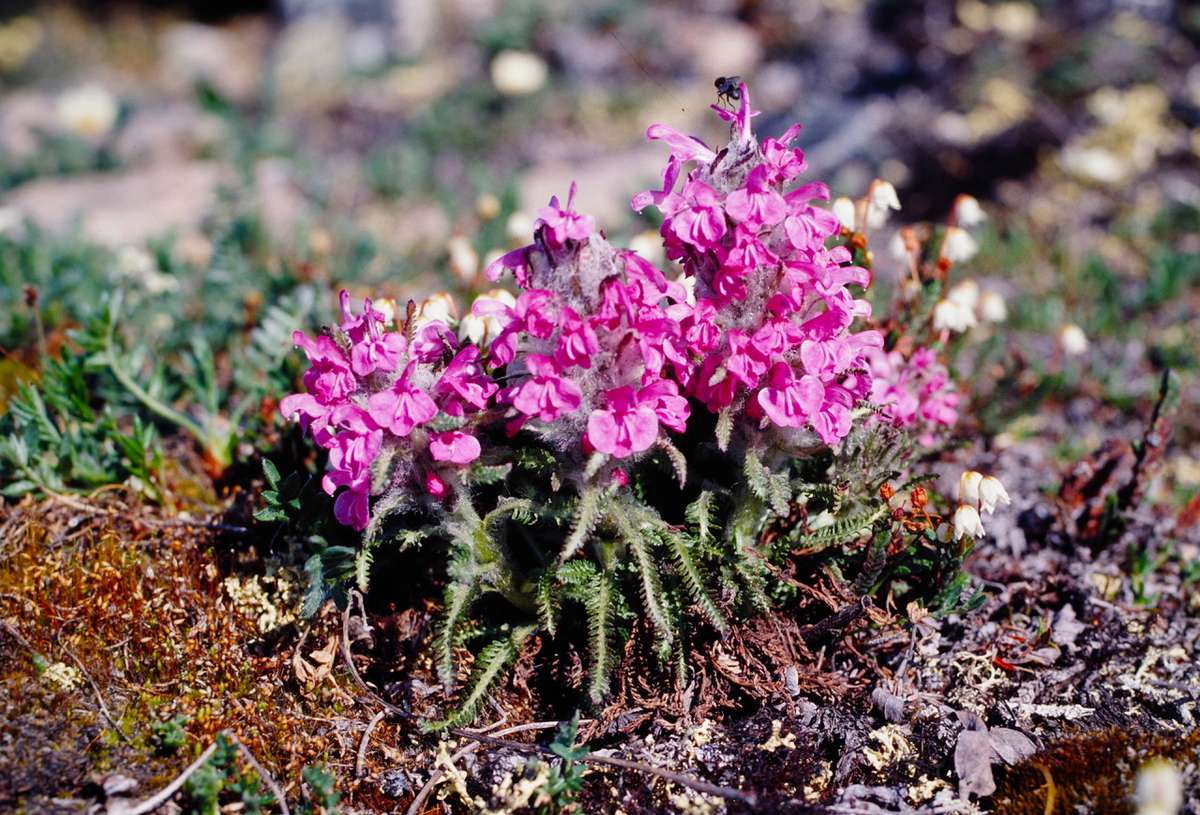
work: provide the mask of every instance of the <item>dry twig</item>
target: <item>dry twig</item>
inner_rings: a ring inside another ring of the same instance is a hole
[[[178,776],[162,790],[128,809],[120,808],[117,815],[146,815],[162,806],[176,794],[193,774],[210,758],[217,748],[221,737],[226,738],[237,747],[243,756],[272,792],[279,806],[281,815],[291,815],[282,789],[271,774],[260,764],[246,745],[232,732],[225,730],[219,733],[217,738]]]

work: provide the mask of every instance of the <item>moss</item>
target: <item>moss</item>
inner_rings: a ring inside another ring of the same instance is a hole
[[[1013,768],[1000,779],[993,801],[993,812],[997,815],[1041,815],[1045,812],[1063,813],[1084,811],[1098,815],[1127,815],[1133,812],[1131,796],[1138,768],[1152,757],[1162,757],[1179,764],[1195,763],[1200,753],[1200,730],[1154,733],[1113,727],[1060,740]],[[1046,779],[1052,779],[1055,803],[1052,811],[1046,808],[1049,786]]]

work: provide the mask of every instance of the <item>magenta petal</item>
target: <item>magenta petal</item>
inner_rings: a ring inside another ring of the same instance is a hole
[[[476,437],[460,431],[447,431],[442,433],[433,434],[430,439],[430,453],[435,461],[448,462],[461,465],[469,464],[481,455],[481,445]]]
[[[611,411],[605,410],[596,410],[591,413],[589,417],[585,436],[588,442],[598,451],[612,455],[617,455],[617,425]]]
[[[662,140],[667,143],[671,151],[671,155],[680,161],[697,160],[706,163],[712,162],[716,158],[716,154],[697,138],[686,135],[675,129],[664,124],[653,124],[646,130],[646,137],[651,140]]]

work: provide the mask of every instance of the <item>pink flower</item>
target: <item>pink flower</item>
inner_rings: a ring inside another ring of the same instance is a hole
[[[641,389],[637,396],[638,403],[652,406],[657,419],[663,425],[677,432],[684,433],[690,413],[690,407],[686,398],[680,395],[678,387],[673,381],[660,379]]]
[[[477,459],[481,453],[481,447],[477,438],[469,434],[455,430],[431,434],[429,447],[433,460],[441,462],[448,462],[460,465],[465,465]]]
[[[425,489],[430,496],[440,499],[445,497],[449,492],[449,484],[436,473],[431,470],[426,473],[425,478]]]
[[[390,372],[397,369],[407,344],[403,336],[396,332],[387,332],[374,336],[370,336],[353,346],[351,356],[353,372],[359,376],[366,376],[376,371]]]
[[[778,361],[771,369],[768,386],[758,392],[757,401],[762,410],[773,423],[781,427],[803,427],[811,416],[817,412],[824,397],[824,387],[819,378],[809,375],[797,378],[789,364]]]
[[[311,365],[303,377],[305,388],[320,401],[327,404],[343,399],[357,389],[358,384],[351,365],[337,345],[329,336],[320,335],[310,340],[303,332],[297,331],[293,333],[293,342],[306,353]]]
[[[717,246],[727,227],[720,197],[713,188],[699,180],[692,180],[685,185],[682,192],[683,204],[663,225],[664,230],[668,230],[684,243],[701,250],[711,249]]]
[[[770,182],[779,184],[787,182],[803,173],[807,166],[803,151],[789,146],[799,134],[801,128],[800,124],[794,124],[779,139],[771,138],[763,139],[761,147],[764,165],[769,168],[771,175]]]
[[[555,248],[562,247],[568,240],[583,241],[595,232],[596,225],[593,217],[576,213],[573,206],[577,188],[576,182],[571,183],[566,208],[561,208],[557,197],[552,197],[548,206],[539,210],[540,223],[543,228],[543,235],[549,245]]]
[[[505,270],[513,271],[518,285],[524,286],[528,281],[528,268],[530,253],[534,247],[530,244],[516,249],[512,250],[493,261],[486,267],[485,272],[487,279],[494,282],[500,278]]]
[[[479,362],[479,348],[473,345],[468,345],[459,351],[447,366],[434,389],[434,394],[438,399],[443,410],[448,414],[454,416],[461,416],[465,414],[465,404],[481,411],[486,408],[490,397],[498,390],[498,385],[485,375]]]
[[[731,111],[719,105],[710,105],[720,118],[731,123],[733,132],[732,136],[734,143],[745,144],[753,141],[750,121],[752,117],[759,115],[760,111],[753,111],[750,107],[749,92],[744,82],[739,85],[740,102],[737,111]]]
[[[372,395],[368,400],[368,408],[371,419],[380,426],[401,437],[407,437],[415,427],[431,420],[437,415],[438,409],[432,398],[423,390],[411,383],[410,378],[413,362],[390,388]]]
[[[652,446],[658,435],[658,419],[654,408],[649,404],[640,404],[632,388],[625,386],[606,392],[607,408],[594,410],[588,417],[586,440],[598,451],[621,458],[643,451]]]
[[[512,398],[512,404],[520,412],[551,423],[563,414],[575,411],[580,406],[582,399],[581,391],[575,383],[562,377],[551,358],[542,355],[530,354],[525,359],[531,376],[517,388]]]
[[[727,197],[725,203],[725,211],[732,218],[750,228],[755,229],[780,223],[788,213],[788,207],[783,197],[770,186],[770,169],[765,165],[760,165],[750,172],[743,187],[732,192]]]
[[[599,351],[599,341],[595,332],[588,321],[583,320],[574,310],[568,307],[563,307],[560,312],[560,323],[561,331],[554,357],[556,362],[565,369],[571,366],[576,366],[587,369],[591,367],[591,358]]]
[[[681,170],[681,161],[673,155],[669,159],[663,174],[663,186],[661,190],[647,190],[635,195],[631,201],[631,206],[634,211],[639,213],[652,204],[656,206],[666,215],[673,213],[677,203],[677,196],[674,195],[673,190]]]
[[[411,356],[419,362],[428,363],[438,362],[450,353],[454,352],[458,346],[457,336],[445,323],[439,320],[430,322],[420,329],[413,341],[411,348]]]
[[[699,354],[705,354],[710,353],[719,347],[721,334],[720,329],[715,320],[717,311],[712,301],[707,299],[702,299],[697,301],[692,315],[683,321],[684,336],[688,344]]]
[[[362,487],[353,487],[344,491],[335,499],[334,508],[334,516],[338,522],[351,527],[358,531],[365,529],[369,522],[370,516],[369,491]]]
[[[646,130],[646,138],[652,140],[661,140],[667,143],[670,149],[670,156],[677,162],[698,161],[704,163],[712,163],[716,158],[716,154],[697,138],[683,134],[675,129],[663,124],[653,124]]]

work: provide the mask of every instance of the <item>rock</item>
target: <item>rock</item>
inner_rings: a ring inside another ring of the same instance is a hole
[[[37,179],[21,186],[5,198],[3,205],[12,207],[41,227],[54,232],[67,232],[77,223],[87,238],[112,247],[141,243],[170,231],[196,227],[212,209],[221,175],[220,166],[211,162],[194,162],[187,164],[162,164],[118,174],[92,174],[69,177]]]
[[[351,31],[348,21],[340,13],[329,12],[303,17],[286,28],[278,41],[273,63],[273,69],[280,106],[287,112],[313,112],[327,109],[341,100],[350,65],[349,47]]]
[[[230,27],[221,27],[192,23],[176,23],[165,28],[160,39],[163,78],[167,85],[187,94],[197,82],[206,82],[220,94],[237,101],[250,101],[259,91],[263,67],[262,58],[270,33],[264,23],[247,21]]]

